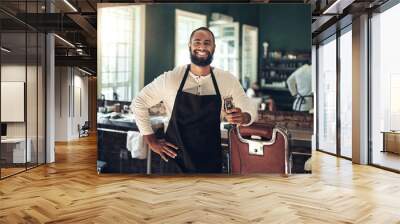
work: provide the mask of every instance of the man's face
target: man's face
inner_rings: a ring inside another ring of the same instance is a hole
[[[190,52],[191,60],[193,64],[204,67],[210,65],[213,59],[214,49],[215,51],[215,45],[213,41],[212,35],[209,31],[200,30],[195,32],[189,44],[189,48]]]

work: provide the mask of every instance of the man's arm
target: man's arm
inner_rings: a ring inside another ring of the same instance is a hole
[[[143,136],[145,141],[154,152],[160,155],[163,160],[168,161],[167,156],[172,158],[176,157],[176,153],[170,148],[178,149],[176,146],[163,140],[159,140],[157,139],[151,126],[149,111],[149,108],[153,106],[162,101],[162,96],[166,94],[166,77],[165,73],[158,77],[152,82],[143,88],[137,96],[132,102],[131,109],[135,116],[135,120],[140,132]]]
[[[257,107],[245,93],[242,87],[237,79],[235,77],[232,82],[232,86],[231,93],[235,107],[233,110],[227,111],[227,116],[225,116],[228,122],[235,124],[240,124],[246,126],[250,125],[252,123],[256,120],[257,120],[258,110],[257,112]]]
[[[149,108],[157,104],[162,100],[163,92],[165,92],[165,75],[163,74],[158,77],[152,82],[145,86],[133,100],[130,107],[134,115],[136,124],[139,130],[142,135],[146,135],[153,134],[154,132],[151,126],[149,112]]]
[[[292,73],[289,77],[286,82],[287,82],[289,91],[290,92],[292,96],[294,96],[298,93],[296,84],[295,73]]]

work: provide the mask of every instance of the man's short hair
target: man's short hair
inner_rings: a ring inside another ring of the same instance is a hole
[[[192,38],[195,33],[195,32],[200,31],[200,30],[209,32],[212,36],[213,42],[215,45],[215,38],[213,33],[209,28],[205,27],[200,27],[192,31],[192,33],[191,33],[189,42],[191,42]]]

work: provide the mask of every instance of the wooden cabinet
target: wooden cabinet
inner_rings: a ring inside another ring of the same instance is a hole
[[[383,152],[390,152],[398,154],[400,154],[400,131],[391,131],[387,132],[382,132],[383,134]]]

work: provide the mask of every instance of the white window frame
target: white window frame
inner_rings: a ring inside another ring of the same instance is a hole
[[[244,46],[246,42],[244,37],[252,32],[256,32],[256,37],[254,46],[250,46],[251,52],[251,59],[254,59],[250,62],[252,63],[251,68],[252,72],[251,70],[252,75],[250,75],[250,81],[249,86],[250,84],[250,87],[253,82],[257,82],[258,66],[258,28],[254,26],[243,24],[242,27],[242,58],[241,63],[242,71],[241,69],[242,77],[242,83],[244,83],[245,77],[245,63],[247,60],[247,55],[245,46]]]
[[[128,82],[122,82],[125,84],[129,82],[131,88],[131,97],[133,98],[139,93],[140,89],[144,87],[144,83],[145,49],[145,5],[119,4],[114,4],[110,6],[110,4],[99,4],[99,12],[102,8],[117,7],[137,7],[140,19],[135,21],[135,26],[140,26],[139,31],[134,33],[135,37],[138,41],[133,41],[133,49],[140,49],[132,53],[134,57],[138,58],[138,62],[139,66],[135,66],[132,62],[132,77],[130,77]],[[98,90],[97,92],[98,98],[101,98],[103,86],[105,88],[109,87],[118,86],[118,84],[104,86],[102,82],[102,60],[103,54],[101,46],[102,46],[102,32],[101,19],[98,15],[98,37],[97,41],[98,49],[97,59],[99,63],[98,63],[97,67],[98,75]],[[132,99],[123,99],[120,101],[129,101]]]
[[[231,72],[238,80],[241,77],[240,72],[239,59],[240,61],[239,54],[239,23],[237,22],[231,22],[223,23],[213,22],[213,25],[210,25],[210,30],[212,30],[215,36],[216,42],[216,47],[214,55],[214,59],[212,65],[213,65],[222,69]],[[233,54],[220,55],[220,49],[223,47],[221,41],[227,41],[229,40],[233,40],[235,45],[234,52]],[[227,38],[229,37],[219,37],[220,30],[224,29],[224,27],[233,27],[235,31],[233,32],[235,32],[234,36]],[[223,60],[227,60],[225,59],[233,59],[235,65],[236,71],[229,71],[224,65],[223,67],[224,62]],[[221,62],[222,61],[223,61],[221,65]]]

